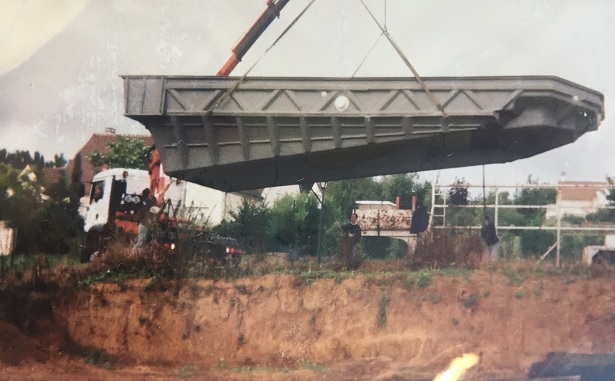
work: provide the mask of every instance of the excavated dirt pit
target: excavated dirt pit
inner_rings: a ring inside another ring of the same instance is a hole
[[[548,352],[615,353],[615,284],[611,272],[600,277],[571,275],[530,275],[514,270],[490,269],[451,275],[439,273],[380,272],[375,274],[345,273],[336,279],[312,279],[308,276],[286,275],[265,275],[228,281],[186,280],[179,284],[149,279],[137,279],[79,287],[58,288],[52,292],[19,292],[5,283],[2,296],[5,320],[0,322],[0,380],[430,380],[454,358],[464,353],[477,353],[480,357],[480,362],[465,375],[467,380],[525,379],[532,363],[543,360]]]

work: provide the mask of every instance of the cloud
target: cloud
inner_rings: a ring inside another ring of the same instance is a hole
[[[3,53],[0,57],[0,75],[13,70],[28,59],[55,36],[61,32],[88,4],[88,0],[16,1],[3,2],[0,17],[0,26],[2,26],[0,34],[0,49]]]
[[[12,122],[0,129],[0,141],[3,143],[1,148],[5,148],[10,151],[19,150],[28,150],[32,152],[38,150],[39,139],[47,139],[48,137],[41,127],[41,123],[37,123],[32,125],[28,124],[28,125],[18,122]]]

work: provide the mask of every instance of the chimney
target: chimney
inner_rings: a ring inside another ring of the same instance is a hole
[[[105,130],[106,133],[111,134],[116,134],[116,129],[111,127],[107,127]]]
[[[396,202],[395,200],[396,208],[396,209],[400,209],[400,197],[398,196],[396,196]]]
[[[566,172],[561,172],[559,181],[560,183],[566,181]]]
[[[411,200],[411,210],[414,212],[416,209],[416,195],[412,195]]]

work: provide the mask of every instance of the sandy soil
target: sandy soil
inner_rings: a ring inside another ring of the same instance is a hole
[[[29,303],[33,311],[0,323],[0,380],[280,380],[408,380],[431,379],[455,357],[470,352],[480,354],[480,363],[468,372],[467,379],[523,379],[532,363],[542,360],[549,351],[593,353],[615,353],[615,283],[611,277],[589,280],[582,276],[526,276],[513,272],[504,276],[501,271],[476,271],[470,276],[434,275],[428,283],[402,272],[352,276],[344,279],[326,279],[312,280],[292,275],[268,275],[231,281],[186,281],[180,285],[161,283],[154,279],[104,283],[57,294],[48,300],[39,295],[37,303]]]

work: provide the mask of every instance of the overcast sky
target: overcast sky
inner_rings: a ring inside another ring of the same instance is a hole
[[[123,116],[122,74],[214,75],[230,55],[230,50],[265,8],[266,0],[28,0],[0,0],[0,147],[41,151],[49,161],[57,152],[71,158],[92,134],[113,127],[118,133],[149,134],[143,126]],[[389,32],[421,76],[555,75],[602,92],[606,100],[606,117],[598,131],[586,134],[574,143],[531,158],[504,164],[485,166],[486,182],[504,185],[524,183],[530,174],[542,182],[555,183],[563,171],[569,180],[602,181],[608,175],[615,176],[615,126],[610,115],[615,92],[615,48],[615,0],[516,0],[504,1],[472,0],[364,0],[381,23],[385,23]],[[378,42],[355,76],[413,76],[391,47],[358,0],[318,0],[280,42],[263,57],[265,50],[310,0],[291,0],[282,13],[245,56],[232,75],[241,75],[262,56],[251,76],[320,76],[349,77],[354,73],[374,43]],[[482,169],[477,167],[422,173],[421,178],[433,180],[439,174],[440,182],[449,182],[456,177],[475,183],[482,182]]]

